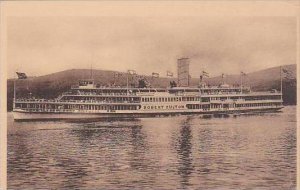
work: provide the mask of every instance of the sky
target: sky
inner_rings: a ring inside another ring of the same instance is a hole
[[[39,76],[70,69],[91,69],[97,69],[121,71],[134,70],[139,74],[150,74],[154,72],[166,77],[166,70],[172,71],[176,75],[176,62],[179,57],[190,57],[190,75],[197,78],[203,69],[212,76],[218,76],[222,74],[237,74],[241,71],[247,73],[275,66],[290,64],[296,64],[296,17],[211,17],[195,16],[191,17],[185,16],[162,17],[114,16],[40,16],[28,17],[9,17],[7,24],[7,47],[8,77],[14,77],[16,71],[24,72],[31,76]]]

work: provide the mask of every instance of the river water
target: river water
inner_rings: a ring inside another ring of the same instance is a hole
[[[132,120],[123,120],[88,122],[68,122],[64,121],[42,122],[14,122],[10,112],[8,116],[8,188],[13,189],[285,189],[295,189],[296,181],[296,106],[284,107],[282,113],[267,113],[224,118],[202,118],[197,115],[157,118],[147,118]]]

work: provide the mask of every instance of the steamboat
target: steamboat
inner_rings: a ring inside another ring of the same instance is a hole
[[[96,85],[93,79],[80,80],[78,86],[72,86],[70,90],[62,94],[57,98],[52,100],[28,98],[27,99],[14,97],[13,110],[14,119],[19,121],[24,120],[74,119],[87,119],[110,118],[131,118],[180,115],[185,114],[200,114],[204,115],[223,114],[230,114],[250,112],[256,112],[277,111],[283,108],[282,93],[276,90],[265,92],[252,92],[249,87],[243,86],[241,81],[240,86],[233,86],[223,83],[217,86],[209,86],[204,83],[203,79],[207,74],[203,70],[198,87],[190,87],[189,82],[190,78],[189,73],[189,58],[183,58],[177,60],[177,65],[178,79],[177,83],[174,81],[170,82],[170,87],[166,88],[153,88],[146,84],[144,80],[140,79],[137,87],[128,87],[128,76],[130,72],[127,73],[127,87],[100,87]]]

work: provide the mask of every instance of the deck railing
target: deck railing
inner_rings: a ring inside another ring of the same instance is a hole
[[[232,100],[228,99],[230,100],[226,99],[228,100],[211,100],[210,103],[268,103],[277,102],[281,102],[283,101],[279,99],[275,99],[261,100],[248,100],[240,99],[234,100],[230,99]]]
[[[158,93],[156,92],[129,92],[128,94],[126,93],[105,93],[87,92],[66,92],[61,95],[68,96],[68,95],[75,96],[113,96],[111,97],[118,96],[152,96]],[[281,95],[281,93],[277,92],[249,92],[245,93],[245,92],[241,94],[240,92],[222,92],[218,91],[220,92],[178,92],[170,93],[178,96],[195,95],[246,95],[265,95],[263,94],[272,95]],[[166,93],[168,93],[167,90]]]
[[[61,103],[59,104],[68,103],[140,103],[140,101],[104,101],[88,100],[53,100],[37,99],[18,99],[17,98],[16,103]]]

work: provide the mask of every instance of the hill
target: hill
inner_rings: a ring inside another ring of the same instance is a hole
[[[76,85],[80,79],[85,79],[90,78],[91,73],[89,69],[73,69],[37,77],[30,77],[26,80],[17,80],[16,84],[17,93],[17,97],[25,97],[30,95],[30,93],[37,98],[56,98],[62,93],[70,89],[72,85]],[[259,91],[275,89],[280,89],[280,70],[278,66],[271,68],[251,73],[247,73],[243,80],[244,80],[243,84],[250,86],[255,91]],[[288,77],[285,77],[283,81],[284,99],[284,104],[296,104],[296,64],[292,65],[286,65],[282,67],[288,71]],[[126,86],[126,73],[113,71],[93,70],[93,76],[95,83],[104,86],[110,85],[114,83],[120,86]],[[177,80],[174,78],[153,78],[150,76],[146,76],[147,79],[153,87],[168,87],[171,80]],[[13,93],[13,79],[8,79],[7,84],[7,109],[12,111]],[[239,85],[240,81],[240,75],[228,75],[223,79],[227,84]],[[223,80],[221,76],[203,79],[210,85],[219,85]],[[200,79],[192,78],[191,81],[191,86],[197,86]],[[130,77],[131,85],[136,85],[131,82],[134,80]],[[118,77],[114,76],[118,73]]]

